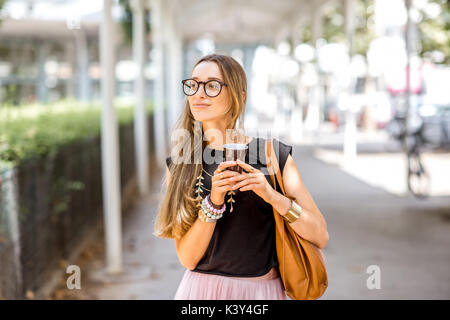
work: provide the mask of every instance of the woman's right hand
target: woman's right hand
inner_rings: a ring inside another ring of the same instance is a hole
[[[219,164],[219,165],[215,171],[213,176],[211,180],[211,192],[210,199],[212,203],[218,206],[222,205],[224,202],[225,196],[228,191],[232,190],[232,186],[236,183],[229,179],[240,174],[238,172],[225,169],[231,167],[237,165],[237,161],[227,161]]]

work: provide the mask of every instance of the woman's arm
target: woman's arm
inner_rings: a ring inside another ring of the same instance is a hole
[[[183,266],[190,270],[196,269],[195,268],[207,249],[214,231],[216,223],[204,222],[197,219],[191,227],[181,239],[175,239],[176,250],[180,261]]]
[[[175,244],[178,257],[181,264],[187,269],[192,270],[196,267],[198,263],[203,256],[208,246],[214,231],[216,223],[204,222],[197,219],[195,222],[182,238],[178,239],[175,239]],[[166,166],[167,185],[169,183],[171,175],[169,170]]]
[[[291,226],[301,237],[315,244],[320,248],[324,248],[326,245],[329,239],[326,222],[307,189],[303,183],[298,169],[291,155],[289,154],[282,174],[283,178],[283,182],[286,194],[292,197],[295,197],[296,201],[303,209],[303,211],[298,220],[292,223]],[[273,190],[273,194],[269,202],[280,214],[284,215],[289,210],[290,206],[291,200],[286,197],[274,189]]]

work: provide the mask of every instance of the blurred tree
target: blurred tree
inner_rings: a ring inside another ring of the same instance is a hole
[[[338,2],[330,2],[324,9],[323,18],[322,22],[323,32],[322,37],[329,43],[345,43],[346,40],[344,26],[345,24],[343,10],[343,6]]]
[[[374,7],[373,0],[360,0],[356,2],[355,21],[354,54],[360,54],[366,57],[367,52],[370,44],[377,36],[375,31],[374,14]]]
[[[312,45],[312,39],[311,26],[309,25],[304,25],[301,32],[301,41],[302,43],[306,43]]]
[[[355,25],[354,48],[354,54],[366,55],[370,42],[375,39],[376,35],[374,25],[374,11],[373,0],[355,0]],[[322,37],[329,43],[345,43],[347,41],[344,28],[344,19],[343,6],[338,2],[331,2],[324,8],[323,23],[323,32]],[[306,25],[302,30],[302,42],[312,44],[312,38],[311,25]]]
[[[0,25],[2,22],[2,16],[1,12],[2,8],[3,7],[7,0],[0,0]]]
[[[354,16],[354,22],[355,26],[354,35],[354,54],[358,54],[366,56],[370,42],[375,39],[376,36],[374,24],[374,11],[373,0],[355,0]],[[347,41],[344,28],[345,24],[343,10],[343,6],[336,3],[327,9],[324,14],[323,35],[327,43],[344,43]]]
[[[132,41],[133,23],[133,13],[131,7],[131,3],[130,5],[131,0],[119,0],[119,4],[122,6],[124,14],[123,15],[121,19],[121,23],[122,29],[125,35],[126,42],[130,45]],[[147,35],[150,31],[150,26],[148,10],[146,8],[144,18],[145,16],[145,31]]]
[[[431,58],[435,63],[450,64],[450,0],[428,0],[426,4],[416,11],[419,13],[418,22],[418,26],[420,43],[419,48],[419,56]],[[373,0],[357,0],[355,3],[355,22],[354,53],[366,56],[370,42],[376,38],[376,34],[374,26],[374,9]],[[338,3],[332,3],[324,9],[323,38],[329,42],[345,43],[345,39],[343,9]],[[310,27],[303,29],[304,40],[311,42],[311,32]]]
[[[418,10],[420,16],[418,26],[421,44],[419,53],[421,57],[425,57],[430,58],[434,63],[450,64],[450,0],[429,0],[428,7],[424,7]]]

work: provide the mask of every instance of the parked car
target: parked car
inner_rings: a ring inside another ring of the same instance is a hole
[[[450,150],[450,104],[423,104],[418,107],[418,113],[424,121],[424,136],[426,140],[434,145],[439,148]]]

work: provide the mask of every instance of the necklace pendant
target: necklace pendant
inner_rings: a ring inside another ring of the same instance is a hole
[[[198,187],[195,191],[195,192],[197,195],[196,199],[197,203],[196,207],[201,207],[201,203],[203,199],[202,195],[200,194],[203,194],[203,191],[201,187],[203,186],[203,183],[201,181],[203,178],[201,174],[197,177],[197,181],[196,186]]]
[[[230,204],[230,212],[233,212],[233,203],[235,203],[235,200],[233,199],[233,195],[235,195],[235,192],[232,190],[231,189],[228,193],[228,194],[230,197],[227,202],[231,203]]]

